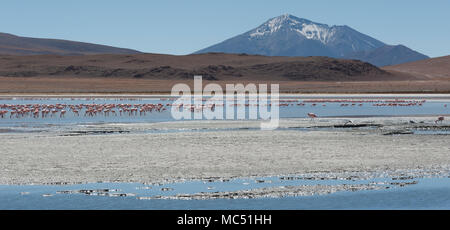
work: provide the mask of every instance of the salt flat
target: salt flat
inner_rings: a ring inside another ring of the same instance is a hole
[[[410,130],[414,128],[434,129],[448,129],[448,123],[434,124],[435,117],[382,117],[377,118],[352,118],[353,124],[367,124],[365,128],[334,128],[335,125],[342,125],[349,119],[345,118],[324,118],[313,121],[306,119],[284,119],[280,121],[280,129],[271,131],[258,130],[259,121],[195,121],[136,124],[105,124],[76,126],[51,132],[29,133],[0,133],[0,184],[20,184],[66,182],[70,183],[107,181],[128,182],[154,182],[166,180],[189,179],[212,177],[228,178],[235,177],[262,176],[295,174],[317,172],[359,172],[438,168],[449,170],[450,160],[450,143],[448,135],[391,135],[395,131]],[[67,135],[74,131],[93,129],[99,130],[106,129],[119,129],[131,132],[124,134],[96,135]]]

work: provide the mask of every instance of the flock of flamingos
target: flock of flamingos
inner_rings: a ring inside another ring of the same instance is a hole
[[[214,110],[216,106],[224,106],[224,103],[220,103],[196,105],[188,104],[163,103],[132,104],[128,103],[90,104],[69,104],[65,103],[47,104],[0,104],[0,118],[23,118],[27,117],[38,118],[42,118],[55,117],[64,118],[69,111],[74,116],[80,116],[82,113],[85,117],[104,116],[144,116],[153,112],[161,112],[172,106],[188,108],[193,112],[200,112],[206,109]],[[362,106],[366,103],[370,103],[374,106],[380,107],[391,106],[389,107],[404,106],[421,106],[427,101],[423,100],[363,100],[341,99],[320,99],[310,100],[287,99],[283,100],[279,100],[278,104],[280,107],[293,106],[321,106],[325,107],[327,103],[340,103],[340,107],[353,106]],[[245,104],[230,104],[230,106],[244,106],[248,107],[257,105],[257,102],[252,103],[248,100]],[[319,116],[313,113],[307,113],[307,116],[313,119]],[[435,123],[444,121],[444,116],[439,116]],[[170,98],[162,99],[162,101],[169,100],[175,100]],[[271,106],[271,103],[269,103],[262,106]],[[443,107],[447,107],[446,103]]]
[[[28,117],[39,118],[56,117],[63,118],[68,111],[74,113],[72,114],[79,117],[82,110],[85,116],[91,117],[101,115],[107,116],[120,114],[120,116],[125,115],[131,116],[144,115],[149,112],[160,112],[166,110],[163,104],[82,104],[70,105],[57,103],[59,104],[26,104],[24,105],[20,104],[16,105],[0,104],[0,117],[5,118],[9,112],[9,118],[21,118]]]

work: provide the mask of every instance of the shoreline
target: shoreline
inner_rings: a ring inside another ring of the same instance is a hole
[[[294,178],[292,179],[283,179],[286,180],[306,180],[316,181],[339,180],[343,181],[348,180],[353,181],[364,180],[383,179],[402,180],[409,180],[429,178],[450,178],[450,164],[448,165],[438,165],[409,168],[400,168],[387,170],[382,168],[376,168],[369,170],[349,170],[337,171],[319,170],[304,171],[293,173],[267,174],[256,174],[224,177],[216,176],[192,177],[181,178],[183,177],[168,178],[157,180],[145,180],[141,181],[135,180],[99,180],[77,181],[54,181],[34,182],[0,183],[0,186],[31,186],[35,185],[44,186],[88,185],[91,184],[130,184],[135,183],[145,185],[157,185],[162,186],[168,184],[172,184],[190,182],[227,182],[231,180],[260,180],[260,178],[289,178]],[[271,183],[270,181],[266,181],[258,183]]]
[[[431,98],[441,98],[450,99],[450,93],[401,93],[392,92],[388,93],[280,93],[279,95],[282,97],[290,97],[313,98],[319,98],[336,99],[344,97],[347,99],[358,98],[374,98],[378,97],[383,98],[388,98],[392,97],[399,98],[424,98],[422,99]],[[34,93],[0,93],[0,98],[15,97],[33,97],[50,98],[59,97],[63,98],[78,97],[105,97],[109,98],[124,97],[148,98],[167,97],[172,97],[176,98],[180,96],[173,96],[168,92],[166,93]],[[193,96],[197,94],[192,94]]]
[[[123,78],[103,78],[97,77],[93,78],[81,77],[78,78],[70,77],[5,77],[0,76],[0,94],[162,94],[169,95],[173,86],[179,83],[187,84],[193,90],[194,79],[145,79]],[[409,94],[413,93],[432,94],[440,93],[443,94],[450,94],[450,81],[444,79],[414,80],[409,81],[405,80],[337,81],[305,81],[260,79],[256,80],[240,78],[225,80],[203,80],[203,86],[210,83],[221,85],[222,89],[226,89],[226,84],[234,84],[241,83],[245,85],[250,83],[257,84],[267,84],[270,91],[270,84],[278,84],[280,93],[295,94],[316,94],[314,93],[332,94],[336,93],[343,94],[359,94],[370,93],[377,94],[382,93]]]

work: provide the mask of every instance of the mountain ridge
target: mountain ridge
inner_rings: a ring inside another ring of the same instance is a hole
[[[390,53],[386,51],[386,54],[380,53],[378,49],[382,48],[386,49],[391,46],[376,39],[357,31],[346,25],[337,25],[329,26],[325,24],[313,22],[307,19],[295,17],[289,14],[285,14],[280,16],[272,18],[259,26],[244,33],[233,37],[193,53],[195,54],[212,52],[235,53],[245,53],[255,55],[278,56],[325,56],[344,59],[353,58],[369,62],[376,65],[390,65],[429,58],[427,56],[411,50],[405,46],[401,52],[408,55],[404,55],[396,59],[389,58]],[[384,56],[388,57],[389,62],[374,61],[368,57],[372,56],[371,51],[378,51],[378,55]]]
[[[373,64],[377,66],[387,66],[406,63],[413,62],[421,60],[428,59],[429,57],[411,49],[403,45],[386,45],[375,49],[368,52],[356,52],[346,55],[346,59],[356,59],[368,62]]]

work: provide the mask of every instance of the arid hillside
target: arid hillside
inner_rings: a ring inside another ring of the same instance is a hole
[[[126,54],[122,55],[114,54],[64,56],[58,55],[34,55],[24,56],[4,55],[0,56],[0,93],[170,93],[172,86],[177,83],[183,83],[192,84],[194,75],[202,75],[205,83],[212,82],[224,85],[228,83],[279,83],[281,92],[290,93],[383,93],[391,92],[398,93],[450,93],[450,82],[441,70],[440,75],[435,74],[430,66],[429,71],[415,72],[400,67],[408,64],[379,68],[368,63],[355,60],[348,60],[323,57],[279,57],[239,54],[208,53],[180,56],[156,54]],[[445,69],[445,65],[441,64],[439,69]],[[431,77],[427,72],[433,73],[435,77]]]
[[[120,48],[109,46],[89,43],[72,41],[57,39],[36,38],[24,37],[14,35],[5,33],[0,33],[0,54],[17,55],[41,55],[45,54],[68,55],[76,55],[99,54],[130,54],[141,53],[135,50]]]
[[[439,79],[444,80],[450,80],[450,55],[448,56],[438,57],[419,61],[406,63],[398,65],[383,67],[384,70],[391,71],[397,71],[406,73],[422,77],[426,77],[430,79],[439,80]]]
[[[152,54],[118,55],[95,55],[73,56],[44,55],[30,56],[0,56],[0,76],[9,77],[54,77],[58,78],[65,77],[92,78],[100,77],[105,78],[125,78],[171,80],[182,79],[191,79],[195,75],[201,75],[208,80],[282,80],[305,81],[359,81],[416,79],[416,77],[390,73],[368,63],[355,60],[347,60],[324,57],[272,57],[253,55],[244,55],[216,53],[180,56]]]

